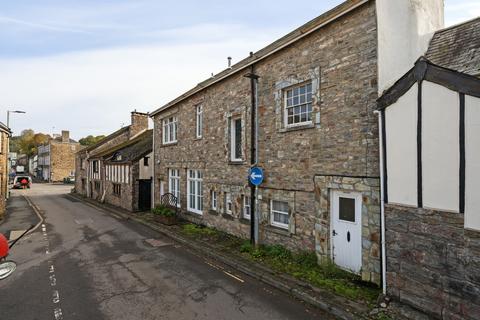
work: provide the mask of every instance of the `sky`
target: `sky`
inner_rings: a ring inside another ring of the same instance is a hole
[[[228,1],[222,0],[184,1],[132,0],[0,0],[0,121],[6,123],[6,110],[24,110],[27,114],[11,114],[10,125],[15,135],[28,128],[50,134],[69,129],[74,140],[89,135],[108,134],[130,123],[130,112],[134,110],[148,112],[156,109],[227,66],[227,57],[231,56],[234,63],[246,57],[250,51],[256,51],[343,1],[339,0],[297,0],[293,3],[285,0]],[[445,22],[447,26],[480,16],[480,0],[445,0]]]

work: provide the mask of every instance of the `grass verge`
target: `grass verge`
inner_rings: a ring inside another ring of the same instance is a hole
[[[219,249],[223,251],[241,256],[249,260],[263,264],[275,271],[285,273],[304,281],[314,286],[327,289],[339,295],[352,300],[366,303],[370,306],[374,305],[381,290],[376,286],[367,282],[363,282],[359,276],[340,269],[332,263],[328,263],[318,264],[316,254],[310,251],[305,251],[293,252],[280,245],[261,245],[256,248],[252,246],[249,242],[239,238],[214,229],[189,223],[181,225],[181,232],[186,236],[202,240],[210,243]]]

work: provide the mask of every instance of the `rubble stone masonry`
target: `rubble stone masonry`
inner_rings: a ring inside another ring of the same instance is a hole
[[[338,188],[361,192],[363,196],[363,259],[362,276],[364,280],[380,283],[379,236],[379,200],[378,135],[377,118],[373,112],[376,106],[377,90],[377,39],[375,3],[369,2],[254,65],[254,72],[258,75],[259,155],[259,166],[265,170],[265,180],[259,189],[261,221],[260,231],[261,241],[268,244],[281,244],[293,250],[315,250],[321,259],[329,259],[329,248],[330,190]],[[249,221],[242,216],[243,197],[249,195],[247,176],[250,165],[250,79],[243,77],[249,70],[244,70],[210,86],[154,116],[155,184],[155,201],[159,202],[161,188],[168,193],[168,169],[180,169],[180,199],[183,217],[195,222],[210,226],[244,237],[249,235]],[[284,93],[286,88],[306,82],[313,84],[312,124],[294,128],[284,126]],[[187,212],[187,169],[200,169],[203,174],[203,215]],[[230,122],[238,118],[242,119],[242,162],[230,162]],[[288,201],[290,222],[288,230],[271,226],[271,200]],[[178,142],[166,145],[162,143],[162,120],[173,115],[178,119]],[[203,138],[196,138],[196,107],[200,103],[203,107]],[[232,196],[232,214],[226,214],[225,205],[226,192]],[[217,209],[213,211],[211,198],[212,190],[217,194]]]
[[[391,204],[387,204],[385,211],[386,216],[387,268],[387,282],[388,294],[429,314],[432,318],[441,319],[465,319],[470,320],[479,319],[480,311],[480,236],[478,232],[468,230],[464,228],[464,215],[460,213],[415,208]]]
[[[50,154],[51,180],[54,182],[63,181],[63,179],[71,176],[75,174],[75,154],[79,148],[79,143],[61,142],[53,140],[49,143],[51,144],[50,150]]]

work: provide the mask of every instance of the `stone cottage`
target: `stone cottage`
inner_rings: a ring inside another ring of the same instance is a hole
[[[480,319],[480,113],[480,17],[459,25],[436,32],[425,55],[416,62],[415,66],[386,91],[378,101],[381,119],[384,214],[386,238],[386,254],[387,290],[388,294],[425,312],[435,319]]]
[[[66,178],[70,178],[75,176],[75,154],[79,148],[79,143],[71,138],[69,131],[63,130],[60,136],[51,139],[45,144],[38,146],[37,175],[46,181],[53,182],[58,182],[62,181]],[[27,159],[27,165],[28,163],[28,157]]]
[[[131,124],[116,131],[95,144],[83,149],[76,154],[76,169],[75,192],[86,197],[103,201],[106,192],[105,185],[105,165],[102,156],[104,152],[137,137],[143,133],[148,129],[148,114],[135,111],[131,112]]]
[[[0,122],[0,219],[2,218],[5,212],[6,204],[6,200],[8,197],[8,184],[10,168],[9,159],[9,140],[11,135],[11,131],[7,126]]]
[[[151,198],[151,185],[153,169],[152,154],[153,143],[152,142],[152,130],[147,130],[136,137],[96,155],[102,162],[105,173],[102,177],[102,184],[104,188],[103,202],[121,207],[130,211],[141,211],[150,210],[152,206]]]
[[[320,260],[332,260],[341,267],[361,275],[364,280],[379,284],[381,280],[379,147],[377,118],[374,114],[378,94],[410,68],[415,59],[424,52],[434,31],[443,26],[443,0],[369,1],[351,0],[343,3],[209,79],[153,112],[154,126],[154,200],[159,203],[161,194],[168,192],[178,196],[183,218],[247,238],[250,231],[250,189],[247,178],[251,163],[252,101],[257,105],[258,133],[258,165],[264,169],[265,178],[258,191],[258,203],[260,219],[260,239],[262,243],[283,245],[295,250],[315,250]]]

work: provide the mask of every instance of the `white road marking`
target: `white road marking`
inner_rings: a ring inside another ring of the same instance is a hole
[[[49,277],[50,285],[54,288],[52,294],[52,301],[55,306],[53,310],[54,318],[56,320],[63,320],[63,315],[62,310],[59,305],[61,301],[59,292],[56,288],[57,284],[57,279],[55,274],[55,270],[53,260],[48,260],[49,270]],[[45,245],[45,254],[48,255],[50,254],[50,248],[47,229],[45,223],[42,223],[41,226],[43,238]],[[31,204],[33,208],[39,210],[32,204]]]
[[[213,264],[206,260],[204,260],[205,263],[210,266],[216,269],[221,271],[225,274],[229,276],[242,283],[246,282],[245,281],[239,277],[227,271],[222,267],[218,265]]]
[[[246,282],[242,279],[226,271],[223,271],[223,272],[233,278],[242,283]]]

